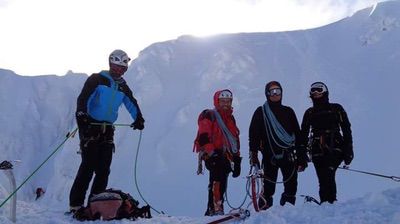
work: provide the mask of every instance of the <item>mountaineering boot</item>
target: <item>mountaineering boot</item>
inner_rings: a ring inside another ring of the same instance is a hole
[[[83,207],[81,206],[70,206],[70,208],[69,213],[73,215],[74,214],[80,209]]]
[[[213,184],[213,199],[214,211],[214,215],[223,215],[224,213],[223,208],[223,204],[221,192],[221,183],[218,181],[214,181]]]
[[[215,215],[214,208],[212,208],[208,207],[204,215],[205,216],[214,216]]]
[[[284,206],[286,202],[288,202],[293,205],[295,205],[296,197],[294,196],[283,193],[280,200],[280,205],[283,206]]]
[[[273,199],[272,197],[268,197],[266,200],[264,197],[260,196],[258,201],[258,205],[260,210],[266,210],[272,206],[273,204]]]

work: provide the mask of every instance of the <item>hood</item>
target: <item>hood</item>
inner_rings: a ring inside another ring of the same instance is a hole
[[[277,81],[271,81],[267,83],[265,87],[265,95],[267,100],[270,105],[273,104],[278,104],[280,105],[282,100],[283,94],[283,90],[281,84]],[[267,93],[269,89],[272,85],[276,85],[279,86],[282,91],[281,100],[277,102],[272,102],[270,101],[268,96]]]

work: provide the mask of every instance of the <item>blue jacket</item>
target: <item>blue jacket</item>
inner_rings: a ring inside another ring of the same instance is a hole
[[[92,74],[86,81],[77,101],[77,111],[85,112],[92,118],[100,122],[106,122],[113,123],[117,120],[118,114],[118,110],[123,102],[133,119],[136,120],[138,116],[142,116],[141,112],[136,100],[133,96],[132,92],[123,78],[116,80],[112,78],[108,71],[102,71],[99,73]]]

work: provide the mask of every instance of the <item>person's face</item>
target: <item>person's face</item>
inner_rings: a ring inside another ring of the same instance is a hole
[[[274,85],[270,86],[270,87],[268,91],[269,91],[269,100],[272,102],[277,102],[281,100],[282,94],[281,88],[277,85]]]
[[[127,71],[128,67],[120,65],[112,64],[110,62],[110,74],[115,77],[120,77]]]
[[[321,88],[312,88],[311,91],[311,97],[314,99],[318,99],[322,97],[323,95],[323,89]]]
[[[219,98],[219,105],[220,109],[224,110],[228,110],[232,108],[232,99],[230,98]]]

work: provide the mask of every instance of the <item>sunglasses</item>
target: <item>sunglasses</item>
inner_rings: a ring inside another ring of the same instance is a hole
[[[282,90],[279,88],[276,88],[268,90],[267,95],[270,96],[278,96],[282,94]]]

